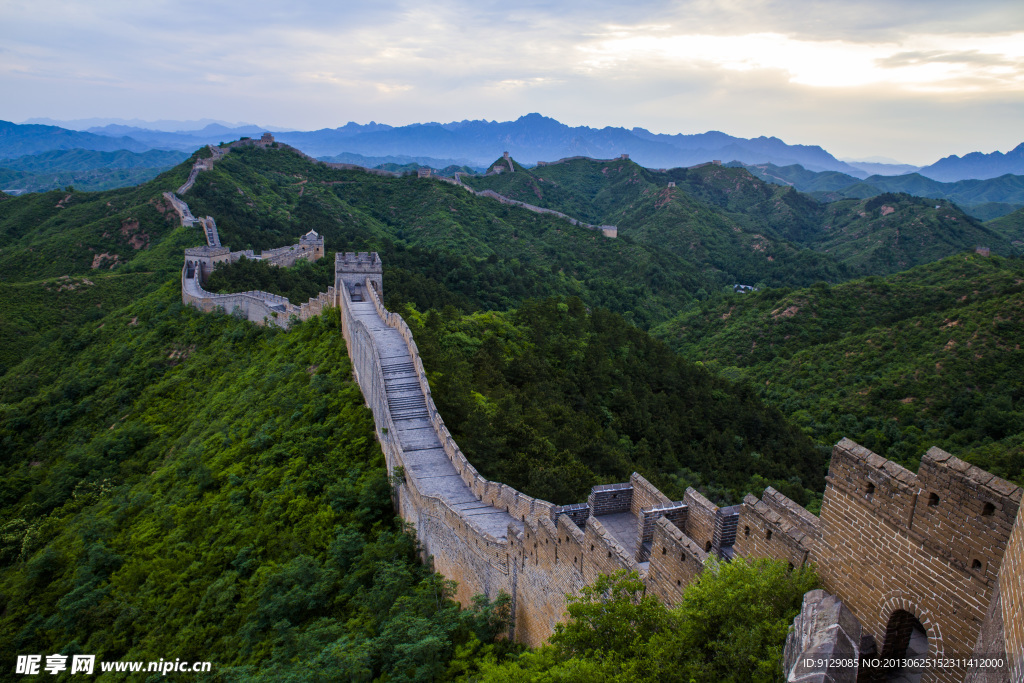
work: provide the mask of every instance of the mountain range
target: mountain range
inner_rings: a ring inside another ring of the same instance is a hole
[[[782,167],[771,164],[742,165],[751,173],[761,179],[774,184],[794,187],[801,192],[807,192],[820,201],[833,201],[840,198],[866,198],[889,192],[901,192],[920,197],[953,201],[971,215],[982,220],[990,220],[1010,213],[1024,206],[1024,176],[1008,174],[993,178],[960,180],[953,182],[939,182],[918,172],[895,176],[873,175],[862,179],[834,171],[814,172],[797,165]],[[738,166],[743,164],[731,163],[728,166]]]
[[[963,157],[951,156],[919,169],[908,165],[841,161],[818,145],[793,145],[775,137],[740,138],[717,131],[694,134],[660,134],[641,128],[570,126],[535,112],[511,121],[464,120],[446,123],[418,123],[397,127],[374,122],[308,131],[275,131],[275,138],[316,157],[356,154],[371,157],[431,157],[443,165],[484,166],[503,150],[527,165],[573,156],[608,158],[628,154],[632,160],[649,168],[686,167],[715,160],[782,166],[798,165],[812,172],[838,172],[863,180],[874,174],[899,175],[915,169],[925,177],[944,182],[973,178],[991,178],[1010,173],[1024,176],[1024,143],[1008,153],[972,153]],[[204,125],[198,129],[171,131],[124,124],[145,122],[108,123],[82,131],[37,124],[19,125],[0,121],[0,159],[51,150],[79,148],[102,151],[159,149],[190,152],[200,147],[245,136],[256,137],[269,128],[248,124],[234,126],[208,120],[181,123],[182,127]],[[172,127],[173,122],[162,121],[144,125]]]

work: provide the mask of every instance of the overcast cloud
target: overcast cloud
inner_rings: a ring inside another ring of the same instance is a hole
[[[231,8],[209,0],[168,2],[5,0],[0,5],[0,87],[5,94],[0,118],[19,121],[32,117],[70,118],[217,119],[308,129],[374,120],[392,124],[484,118],[506,120],[536,111],[573,125],[644,127],[658,133],[694,133],[714,129],[741,136],[775,135],[790,143],[819,144],[840,157],[883,155],[911,163],[929,163],[946,154],[1011,149],[1024,139],[1024,2],[1014,1],[786,2],[748,0],[673,2],[487,2],[475,1],[367,3],[255,0]]]

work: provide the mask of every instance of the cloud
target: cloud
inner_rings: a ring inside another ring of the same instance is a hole
[[[884,58],[877,59],[876,64],[884,68],[899,68],[931,63],[960,64],[974,64],[990,66],[1001,66],[1022,67],[1021,59],[1012,59],[1003,54],[983,53],[977,50],[973,50],[958,52],[951,52],[936,50],[929,51],[917,51],[899,52]]]
[[[980,133],[970,123],[995,102],[1001,107],[998,122],[1024,113],[1024,3],[982,0],[967,5],[949,0],[823,0],[638,0],[628,4],[615,0],[518,0],[444,0],[428,3],[399,0],[389,3],[253,0],[242,11],[205,0],[92,0],[8,0],[0,30],[0,86],[6,94],[6,117],[119,115],[157,117],[243,119],[311,128],[372,119],[397,124],[428,120],[506,119],[536,110],[573,124],[641,126],[668,132],[693,132],[716,128],[743,135],[773,134],[812,144],[842,141],[871,128],[906,131],[908,139],[926,130],[933,146]],[[1019,125],[992,123],[985,135],[1019,136]],[[847,150],[849,155],[896,154],[893,136],[885,150]],[[932,121],[906,119],[911,111]]]

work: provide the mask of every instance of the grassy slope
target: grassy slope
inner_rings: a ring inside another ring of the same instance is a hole
[[[938,445],[1003,476],[1021,478],[1024,467],[1024,394],[1024,363],[1018,342],[1024,329],[1024,268],[1020,260],[971,255],[953,257],[886,278],[869,278],[831,287],[823,285],[801,290],[774,290],[726,298],[685,313],[654,331],[686,356],[756,385],[762,396],[803,427],[818,443],[829,444],[845,436],[911,465],[929,446]]]

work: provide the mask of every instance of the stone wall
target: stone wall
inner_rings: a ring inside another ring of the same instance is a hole
[[[381,361],[370,330],[352,314],[353,291],[371,301],[381,321],[398,332],[407,347],[432,427],[457,474],[480,503],[509,513],[508,534],[500,539],[482,531],[465,515],[438,498],[422,494],[411,478],[396,490],[400,516],[413,523],[436,570],[460,583],[456,598],[466,605],[477,592],[495,598],[500,590],[512,596],[514,621],[511,635],[529,645],[542,644],[565,614],[566,598],[601,575],[623,569],[637,571],[650,590],[671,606],[679,601],[686,586],[698,578],[710,554],[779,558],[795,566],[814,561],[825,589],[843,602],[884,655],[892,650],[894,616],[903,624],[916,619],[926,631],[930,656],[962,657],[996,642],[1004,643],[1016,681],[1024,674],[1024,527],[1019,514],[1022,489],[933,447],[924,456],[916,474],[844,438],[835,446],[819,518],[769,487],[760,499],[749,495],[737,512],[719,508],[691,488],[675,503],[637,473],[626,483],[595,486],[586,504],[556,506],[482,477],[459,449],[437,411],[412,333],[401,316],[387,311],[381,303],[381,264],[376,254],[338,254],[335,287],[299,307],[296,315],[302,320],[337,304],[354,372],[373,415],[389,472],[405,465],[389,409]],[[217,296],[204,291],[187,263],[182,276],[183,295],[204,310],[236,307],[252,319],[274,317],[274,305],[289,305],[285,299],[257,291]],[[962,681],[964,671],[930,670],[922,681]],[[618,527],[619,538],[635,538],[635,547],[625,547],[601,520],[621,522],[624,514],[635,526]],[[734,546],[724,547],[731,519],[738,524]]]
[[[675,605],[681,601],[683,590],[700,576],[705,562],[709,556],[698,543],[666,518],[660,518],[654,524],[653,539],[650,555],[650,562],[646,579],[648,588],[666,604]]]
[[[715,522],[715,516],[719,508],[690,486],[685,492],[683,501],[688,507],[688,514],[686,531],[691,539],[698,543],[705,552],[710,552],[713,546]]]
[[[1002,602],[1001,609],[1002,626],[1005,631],[1004,637],[1006,654],[1008,659],[1013,681],[1024,681],[1024,515],[1018,514],[1017,519],[1005,552],[999,574],[999,590]]]
[[[163,196],[170,204],[173,210],[178,214],[182,227],[192,227],[195,223],[197,219],[192,214],[187,204],[174,193],[170,192],[164,192]]]
[[[874,637],[883,655],[887,652],[890,621],[897,612],[910,613],[927,631],[930,656],[962,657],[972,653],[992,598],[1004,552],[1021,498],[1020,489],[935,448],[926,453],[917,476],[846,439],[835,446],[820,516],[820,537],[810,556],[816,563],[825,589],[839,597],[859,619],[866,633]],[[962,680],[964,672],[930,671],[923,680]],[[741,517],[741,526],[751,517]]]
[[[520,207],[536,213],[552,215],[565,220],[573,225],[599,231],[606,237],[617,238],[617,227],[608,225],[597,226],[580,221],[558,211],[541,207],[507,197],[489,189],[480,191],[476,191],[471,188],[467,188],[479,197],[488,197],[496,200],[503,204]]]
[[[814,590],[805,594],[801,611],[794,621],[794,627],[787,639],[783,656],[783,672],[787,681],[799,681],[803,683],[855,683],[858,679],[858,665],[845,662],[856,662],[860,656],[861,626],[849,610],[834,597],[821,590]]]
[[[188,265],[182,270],[182,301],[204,312],[218,312],[241,316],[248,320],[261,324],[270,324],[285,328],[289,326],[289,318],[293,308],[286,298],[266,292],[253,291],[225,294],[216,294],[208,292],[202,288],[197,277],[188,277]]]
[[[187,204],[174,194],[164,193],[179,215],[183,226],[189,227],[198,223],[205,232],[207,246],[186,248],[182,276],[182,302],[206,312],[219,311],[242,315],[245,319],[261,324],[272,324],[287,329],[293,316],[303,321],[320,313],[327,307],[336,305],[336,290],[332,287],[300,306],[294,306],[284,297],[261,291],[252,291],[224,294],[213,294],[202,288],[213,271],[219,264],[235,262],[243,258],[260,259],[279,267],[291,266],[300,259],[315,261],[324,255],[324,239],[313,231],[302,236],[298,244],[262,252],[259,258],[250,250],[231,252],[228,248],[221,246],[214,219],[208,216],[203,219],[194,219]]]
[[[314,261],[323,256],[323,247],[322,242],[319,246],[312,244],[299,244],[287,246],[261,252],[259,259],[267,262],[271,265],[282,267],[289,267],[301,260],[307,260]]]
[[[593,516],[597,516],[622,513],[632,511],[633,487],[629,484],[609,484],[594,486],[588,500],[588,506]]]

